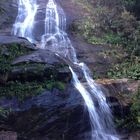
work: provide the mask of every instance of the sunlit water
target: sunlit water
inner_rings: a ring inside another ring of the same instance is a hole
[[[60,6],[58,6],[54,0],[49,0],[46,5],[45,17],[44,22],[44,31],[41,37],[41,41],[35,40],[35,36],[33,36],[35,22],[35,17],[37,13],[38,9],[37,1],[35,0],[19,0],[18,7],[18,15],[16,19],[15,23],[13,26],[13,33],[18,36],[27,38],[27,39],[33,43],[41,44],[39,45],[41,49],[47,49],[55,53],[61,57],[65,57],[68,60],[72,62],[75,66],[80,68],[86,81],[86,88],[80,81],[76,73],[70,65],[69,67],[73,76],[73,83],[76,88],[82,96],[84,100],[89,113],[90,121],[92,130],[91,133],[91,139],[94,140],[119,140],[119,139],[116,135],[112,119],[112,115],[109,107],[107,103],[106,104],[106,99],[102,91],[98,85],[95,82],[90,75],[90,72],[88,68],[84,63],[80,63],[77,59],[75,50],[72,45],[70,40],[68,37],[67,33],[65,32],[66,26],[66,18],[65,14],[63,10]],[[97,101],[96,106],[92,99],[94,98]]]

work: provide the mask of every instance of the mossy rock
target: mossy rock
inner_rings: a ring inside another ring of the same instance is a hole
[[[34,50],[30,48],[27,47],[26,44],[20,42],[14,43],[1,44],[0,47],[0,98],[3,97],[9,98],[11,99],[15,97],[19,100],[23,101],[28,98],[31,98],[40,94],[46,90],[46,89],[51,90],[54,88],[61,90],[61,91],[65,89],[65,85],[71,80],[71,74],[69,69],[65,62],[57,57],[55,54],[44,50]]]
[[[45,80],[43,81],[39,81],[41,82],[37,81],[27,82],[11,81],[4,85],[0,86],[0,98],[5,97],[8,99],[11,99],[15,97],[21,102],[25,101],[26,99],[31,98],[34,96],[36,96],[40,94],[46,90],[48,89],[49,90],[53,90],[51,89],[56,88],[62,91],[65,89],[65,85],[67,85],[63,82],[50,80],[45,81]]]
[[[24,55],[32,51],[28,48],[24,47],[20,44],[12,43],[14,44],[4,44],[0,46],[0,55],[1,53],[0,58],[0,72],[3,73],[9,72],[13,67],[11,64],[11,63],[15,58],[20,56],[23,55]]]

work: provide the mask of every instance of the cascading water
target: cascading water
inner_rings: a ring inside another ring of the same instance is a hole
[[[12,29],[13,34],[18,36],[21,37],[27,38],[31,43],[35,43],[34,40],[33,34],[32,33],[34,25],[34,19],[37,11],[37,7],[38,7],[36,3],[36,0],[18,0],[18,16],[17,16],[15,24],[13,26],[13,31]]]
[[[66,27],[66,17],[64,12],[62,8],[57,6],[55,1],[53,0],[49,0],[46,6],[46,10],[45,25],[45,31],[43,35],[42,36],[41,44],[41,48],[45,48],[50,50],[56,53],[60,54],[60,56],[67,57],[71,60],[75,62],[76,60],[77,62],[75,51],[73,47],[72,46],[71,42],[68,37],[65,31],[64,31]]]
[[[91,78],[89,69],[87,67],[84,63],[79,63],[77,59],[75,51],[67,34],[65,31],[66,25],[66,17],[64,12],[62,8],[56,4],[55,0],[49,0],[46,6],[44,25],[45,30],[41,38],[40,43],[40,48],[43,49],[47,49],[52,51],[61,57],[64,57],[70,61],[75,65],[81,69],[85,78],[87,84],[86,88],[79,80],[78,77],[70,65],[69,67],[73,76],[73,81],[74,85],[79,92],[82,96],[84,100],[89,113],[89,114],[91,125],[92,130],[91,137],[92,140],[119,140],[119,138],[117,138],[115,130],[113,125],[112,116],[110,109],[107,103],[106,104],[106,99],[102,91],[99,86],[95,83],[93,79]],[[38,5],[36,4],[36,0],[19,0],[19,2],[18,15],[15,23],[13,27],[14,35],[15,35],[27,38],[29,41],[33,42],[37,42],[32,35],[34,26],[34,21],[37,10]],[[96,99],[97,105],[97,107],[93,101],[92,98]]]

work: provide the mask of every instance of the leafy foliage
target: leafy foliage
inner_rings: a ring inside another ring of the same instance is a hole
[[[53,88],[57,88],[64,91],[65,85],[63,82],[56,80],[56,73],[51,70],[45,71],[45,66],[44,64],[32,63],[26,62],[28,63],[24,63],[17,65],[13,65],[11,64],[14,59],[19,56],[27,54],[31,52],[31,50],[25,47],[20,44],[8,44],[10,45],[6,45],[0,46],[0,80],[5,81],[5,82],[0,83],[0,97],[6,97],[8,98],[17,97],[19,101],[23,101],[28,98],[41,94],[45,89],[52,90]],[[50,77],[45,77],[41,79],[37,79],[31,80],[28,81],[19,79],[15,81],[8,81],[7,78],[11,70],[21,68],[24,72],[25,70],[25,74],[22,76],[26,79],[27,74],[26,71],[28,67],[29,65],[29,68],[35,68],[30,75],[34,75],[38,76],[38,73],[42,73],[39,75],[43,77],[41,74],[43,74],[44,71],[47,72],[48,76],[50,73]]]
[[[133,61],[128,61],[130,60],[126,61],[126,60],[120,64],[118,64],[114,65],[112,69],[108,72],[108,77],[111,78],[116,78],[114,79],[119,78],[127,78],[131,79],[140,80],[140,61],[139,59],[136,61],[137,60]]]
[[[99,5],[91,12],[91,15],[73,23],[74,25],[74,31],[79,33],[81,35],[86,39],[88,43],[95,44],[111,44],[113,48],[115,45],[119,45],[120,47],[124,47],[129,54],[135,55],[135,54],[139,55],[140,54],[136,52],[139,51],[140,41],[140,24],[132,13],[131,13],[124,8],[122,4],[122,7],[120,2],[119,6],[118,6],[111,8],[107,6]],[[127,1],[129,4],[130,2],[129,0],[129,2]]]
[[[53,88],[57,88],[62,91],[65,89],[65,84],[63,82],[57,81],[48,81],[46,84],[46,86],[48,90],[52,90]]]
[[[8,118],[7,117],[12,110],[10,109],[5,109],[1,107],[0,108],[0,117],[4,118]]]
[[[140,4],[139,0],[122,0],[122,2],[127,9],[135,14],[136,17],[140,18],[140,14],[139,16],[140,12]]]
[[[31,50],[27,48],[22,46],[23,45],[18,44],[14,44],[14,43],[10,45],[6,45],[0,46],[0,71],[1,73],[5,73],[11,70],[13,66],[11,65],[11,61],[15,60],[13,59],[15,58],[22,55],[29,53]]]
[[[9,98],[16,97],[20,100],[18,101],[24,101],[26,99],[40,94],[47,89],[49,90],[53,90],[51,89],[56,88],[60,90],[64,90],[65,88],[65,84],[63,82],[50,80],[46,80],[42,81],[39,81],[41,82],[37,81],[27,82],[13,81],[9,81],[7,84],[3,85],[0,86],[0,97],[5,97]]]
[[[118,57],[116,57],[119,62],[118,64],[112,64],[112,68],[108,73],[108,77],[111,78],[123,78],[123,77],[135,79],[140,79],[140,63],[139,65],[140,59],[140,23],[130,10],[129,12],[125,7],[129,6],[133,6],[136,4],[137,0],[127,0],[119,1],[114,4],[114,8],[111,2],[113,1],[106,1],[108,0],[102,1],[103,0],[96,1],[92,1],[94,5],[93,4],[94,9],[89,17],[85,17],[76,22],[74,22],[74,32],[78,33],[79,35],[84,37],[87,42],[93,44],[105,44],[109,46],[111,50],[118,49],[123,51],[116,54],[114,55]],[[124,60],[124,56],[120,57],[120,53],[124,54],[124,51],[126,55],[127,53],[127,60]]]
[[[130,131],[134,131],[138,129],[140,129],[140,85],[136,94],[132,96],[132,102],[131,106],[130,113],[129,113],[125,116],[123,118],[121,117],[122,118],[117,118],[116,120],[116,124],[118,128],[124,128]]]

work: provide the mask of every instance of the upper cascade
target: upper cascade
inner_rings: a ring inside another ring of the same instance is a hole
[[[56,5],[54,1],[53,0],[49,0],[47,6],[48,8],[52,8],[57,6]]]
[[[62,29],[60,30],[65,30],[66,25],[66,21],[65,14],[61,7],[60,7],[56,4],[55,0],[49,0],[46,6],[46,11],[45,26],[45,33],[51,33],[49,34],[56,32],[60,32],[57,30]],[[55,28],[55,32],[54,30]]]
[[[47,4],[46,2],[45,15],[42,21],[38,18],[38,13],[40,13],[39,5],[37,0],[18,0],[18,14],[14,25],[13,26],[12,34],[16,35],[17,36],[26,38],[31,42],[36,44],[40,44],[41,40],[42,40],[42,36],[46,35],[49,36],[54,34],[58,34],[62,31],[65,31],[66,27],[66,18],[65,14],[63,10],[55,1],[56,0],[48,0]],[[40,26],[41,21],[43,26]],[[40,31],[38,30],[39,28],[40,30]],[[39,32],[42,31],[41,33]]]
[[[33,43],[34,42],[33,31],[34,22],[35,16],[37,12],[38,6],[36,0],[19,0],[18,3],[18,16],[17,16],[15,24],[13,26],[13,34],[18,36],[27,38],[29,41]]]

